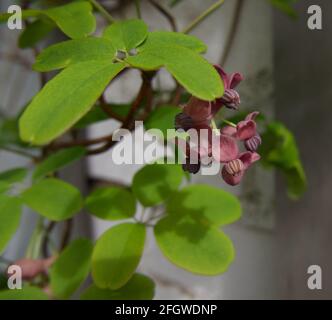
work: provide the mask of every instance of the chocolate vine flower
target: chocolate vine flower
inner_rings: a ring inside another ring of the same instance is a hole
[[[215,68],[223,81],[224,85],[224,95],[220,98],[213,101],[205,101],[192,96],[184,107],[183,112],[177,115],[175,119],[175,128],[177,129],[181,128],[187,131],[188,129],[196,127],[202,125],[209,125],[211,120],[215,114],[219,111],[222,106],[225,106],[232,109],[237,109],[240,103],[240,97],[237,91],[233,90],[243,79],[242,75],[238,73],[227,74],[220,66],[214,65]]]

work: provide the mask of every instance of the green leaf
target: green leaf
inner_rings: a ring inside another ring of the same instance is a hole
[[[20,35],[18,42],[19,47],[23,49],[32,47],[42,40],[54,30],[55,26],[52,22],[45,19],[38,19],[33,22],[27,25]]]
[[[34,70],[44,72],[67,67],[70,65],[83,62],[94,61],[105,61],[112,62],[115,55],[115,50],[110,41],[102,38],[84,38],[86,39],[70,40],[50,46],[42,51],[38,56],[34,65],[33,66]]]
[[[59,221],[71,218],[75,214],[79,212],[82,207],[82,203],[83,201],[79,190],[73,186],[63,181],[53,178],[48,178],[37,183],[22,193],[21,197],[24,203],[41,215],[53,221]]]
[[[21,203],[19,199],[0,194],[0,222],[1,220],[0,227],[0,253],[2,252],[17,230],[19,226],[21,217]]]
[[[11,184],[17,183],[23,181],[26,177],[28,173],[28,170],[25,168],[14,168],[0,173],[0,181],[3,181],[8,183]]]
[[[9,290],[11,289],[0,291],[0,300],[47,300],[49,299],[47,295],[40,288],[29,286],[24,286],[22,289],[18,290]]]
[[[275,167],[280,170],[285,175],[288,188],[288,195],[293,199],[297,199],[305,192],[307,185],[306,177],[300,158],[299,153],[294,136],[281,122],[271,122],[262,136],[264,142],[260,148],[260,152],[262,155],[262,160],[263,164],[269,167]]]
[[[216,226],[220,226],[232,223],[239,219],[241,216],[241,206],[239,200],[233,195],[221,189],[207,185],[202,185],[198,184],[189,186],[176,193],[166,201],[167,213],[178,216],[189,215],[194,219],[204,224],[212,224]]]
[[[174,124],[175,116],[179,113],[181,112],[181,108],[174,106],[170,106],[164,105],[166,106],[161,106],[157,108],[152,111],[144,122],[144,125],[146,129],[158,129],[162,131],[164,137],[166,138],[167,134],[167,130],[174,129]]]
[[[130,20],[120,21],[114,23],[109,26],[104,30],[103,37],[109,39],[117,50],[128,51],[128,52],[132,49],[137,47],[139,45],[144,41],[148,34],[148,29],[146,24],[141,20],[135,19]]]
[[[160,204],[170,196],[172,192],[176,191],[180,185],[183,178],[183,171],[180,165],[162,164],[151,164],[145,166],[136,173],[133,179],[132,189],[138,200],[146,207],[152,206]]]
[[[138,265],[143,251],[146,233],[145,226],[141,224],[125,223],[113,227],[106,231],[98,240],[94,249],[92,259],[92,275],[95,283],[98,287],[103,288],[118,289],[126,284],[132,276]]]
[[[9,118],[11,119],[0,120],[0,146],[6,146],[12,144],[18,145],[22,144],[20,140],[18,128],[18,122],[16,118]]]
[[[211,101],[222,96],[224,91],[223,84],[219,75],[213,66],[197,53],[187,48],[180,46],[163,44],[165,45],[154,46],[150,46],[146,49],[141,51],[135,56],[130,56],[126,58],[127,62],[134,67],[146,70],[154,70],[164,66],[173,76],[188,92],[197,97],[204,100]]]
[[[0,179],[0,194],[5,193],[11,188],[11,187],[10,183],[9,183],[5,181],[1,181]]]
[[[86,1],[79,1],[64,5],[42,11],[39,12],[45,15],[52,19],[63,32],[69,37],[73,39],[76,39],[84,37],[90,34],[95,31],[96,27],[96,21],[94,16],[92,12],[92,8],[91,4]]]
[[[278,9],[292,18],[296,18],[297,16],[297,14],[293,6],[299,0],[269,0],[270,3]]]
[[[174,264],[190,272],[203,275],[217,275],[225,272],[234,258],[234,249],[231,241],[226,235],[215,227],[204,226],[187,217],[177,217],[173,215],[160,220],[157,224],[154,231],[158,246],[164,255]]]
[[[130,218],[134,216],[136,211],[136,200],[132,193],[127,190],[123,188],[117,187],[106,187],[104,188],[100,188],[96,190],[89,195],[86,200],[86,208],[94,215],[102,219],[111,220],[115,220],[126,219]]]
[[[51,155],[42,162],[36,166],[35,170],[33,174],[33,181],[37,181],[46,176],[78,160],[83,157],[86,153],[86,148],[77,146],[79,147],[74,147],[66,149],[61,150]]]
[[[81,296],[81,300],[152,300],[154,296],[155,285],[153,281],[145,275],[139,274],[134,274],[132,277],[124,286],[117,290],[101,289],[94,285],[91,285]]]
[[[104,121],[109,119],[108,115],[97,105],[96,105],[84,116],[74,125],[75,130],[76,129],[83,129],[90,125],[94,124],[98,122]]]
[[[147,38],[144,43],[140,46],[140,50],[148,49],[150,47],[156,47],[166,45],[164,44],[171,45],[176,45],[188,48],[198,53],[202,53],[206,51],[207,47],[205,43],[196,37],[177,32],[163,31],[155,31],[149,33]]]
[[[85,114],[88,112],[107,85],[125,66],[119,63],[115,64],[103,61],[103,62],[90,61],[73,65],[64,70],[45,85],[43,89],[36,95],[19,120],[20,133],[22,140],[38,145],[46,144],[66,131]]]
[[[90,262],[93,249],[93,243],[88,239],[77,239],[70,243],[62,252],[50,269],[50,276],[51,280],[50,283],[52,292],[57,298],[64,299],[70,298],[88,276],[90,269]]]

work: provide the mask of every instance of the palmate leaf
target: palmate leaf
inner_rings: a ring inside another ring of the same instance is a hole
[[[108,288],[114,290],[118,289],[126,284],[130,279],[134,273],[139,263],[143,251],[146,233],[144,224],[124,223],[113,227],[108,230],[98,239],[93,252],[92,259],[92,274],[95,284],[100,288]]]
[[[117,290],[105,289],[99,289],[96,285],[92,285],[88,288],[83,293],[80,298],[82,300],[149,300],[153,299],[154,295],[155,285],[153,281],[145,275],[139,274],[134,274],[132,277],[124,286]]]
[[[63,133],[73,125],[88,112],[107,85],[120,71],[124,69],[125,65],[120,63],[112,63],[104,61],[91,61],[76,64],[69,67],[63,71],[47,83],[44,87],[34,98],[28,106],[19,121],[20,135],[23,140],[32,144],[39,145],[46,144]]]

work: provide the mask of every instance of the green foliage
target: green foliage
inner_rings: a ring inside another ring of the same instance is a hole
[[[131,19],[133,20],[119,21],[112,24],[104,30],[103,37],[109,39],[112,43],[116,50],[125,51],[129,52],[130,50],[135,48],[141,44],[144,41],[148,34],[148,29],[145,23],[141,20],[135,19]]]
[[[198,223],[187,215],[183,216],[171,215],[159,221],[155,227],[154,231],[158,246],[166,257],[174,264],[191,272],[204,275],[216,275],[225,272],[234,258],[234,249],[232,243],[226,235],[215,227],[208,226]]]
[[[58,152],[54,153],[48,157],[42,162],[36,166],[33,175],[33,181],[37,181],[46,176],[51,174],[60,169],[78,160],[83,157],[86,153],[86,149],[83,147],[77,146],[79,147],[74,147],[58,151]]]
[[[146,207],[154,206],[160,204],[168,198],[173,192],[177,190],[180,185],[183,178],[183,172],[181,166],[177,165],[165,164],[166,165],[158,164],[152,164],[144,167],[135,174],[133,181],[132,188],[135,195],[142,205]]]
[[[34,70],[44,72],[64,68],[70,65],[85,62],[99,61],[112,62],[115,55],[115,50],[110,41],[106,39],[98,38],[83,38],[85,39],[70,40],[58,43],[48,47],[41,52],[36,59],[35,63],[33,66]]]
[[[21,203],[19,199],[0,194],[0,222],[1,220],[0,227],[0,252],[1,254],[10,240],[15,233],[19,226],[21,217]]]
[[[11,289],[0,291],[0,300],[48,300],[48,296],[39,288],[31,286],[25,286],[20,290],[9,290]]]
[[[55,27],[54,23],[53,22],[46,19],[38,19],[33,22],[27,25],[20,35],[18,42],[19,47],[23,49],[32,47],[49,35],[51,31],[53,31]]]
[[[144,125],[146,129],[157,129],[161,130],[164,137],[166,137],[167,133],[167,130],[174,129],[174,123],[175,115],[181,112],[181,108],[174,106],[170,106],[166,105],[164,106],[160,106],[152,111],[144,122]]]
[[[294,8],[294,4],[299,1],[297,0],[268,0],[271,4],[289,16],[293,18],[297,18],[297,14]]]
[[[28,173],[28,170],[25,168],[14,168],[0,173],[0,181],[2,181],[12,184],[23,181],[26,177]]]
[[[108,288],[114,290],[118,289],[125,285],[130,279],[134,273],[140,261],[144,246],[146,230],[144,224],[124,223],[113,227],[106,231],[98,240],[94,249],[92,259],[92,275],[95,283],[98,287],[103,289]]]
[[[103,187],[105,188],[100,188],[91,193],[87,198],[85,204],[87,209],[94,215],[102,219],[111,220],[127,219],[128,218],[133,217],[136,211],[136,200],[132,193],[124,188],[116,187]]]
[[[151,279],[144,275],[140,274],[134,274],[132,277],[124,286],[117,290],[103,289],[99,288],[95,285],[91,285],[81,296],[81,300],[149,300],[153,299],[155,287],[155,285]]]
[[[175,193],[167,200],[166,205],[167,212],[171,215],[179,217],[187,215],[203,224],[209,224],[217,226],[220,226],[232,223],[239,219],[241,215],[241,206],[239,200],[233,195],[221,189],[206,185],[201,185],[197,184],[185,188],[180,191]]]
[[[124,68],[124,65],[119,63],[115,64],[110,62],[100,61],[91,61],[76,64],[69,67],[63,71],[50,81],[46,85],[31,102],[21,117],[19,123],[20,129],[20,133],[22,140],[38,145],[43,145],[62,134],[80,119],[83,115],[87,113],[101,94],[109,82]]]
[[[79,212],[82,207],[82,203],[83,201],[79,190],[67,183],[58,179],[52,178],[48,178],[38,182],[21,194],[21,197],[24,203],[41,215],[53,221],[61,221],[70,218],[75,214]]]
[[[300,158],[299,153],[294,136],[281,122],[270,122],[263,136],[263,143],[260,149],[262,156],[263,163],[269,167],[275,167],[281,170],[281,172],[285,175],[288,188],[288,194],[292,199],[297,199],[305,192],[307,184],[305,173]]]
[[[55,297],[62,299],[69,299],[87,277],[90,270],[90,263],[93,247],[93,245],[91,241],[87,239],[78,239],[70,243],[60,255],[50,269],[51,289]]]

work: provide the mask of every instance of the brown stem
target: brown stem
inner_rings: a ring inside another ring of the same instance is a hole
[[[123,120],[125,119],[113,112],[113,110],[111,108],[106,102],[104,98],[104,96],[103,95],[100,99],[100,106],[103,111],[111,118],[115,119],[121,122],[125,121]]]
[[[65,221],[65,223],[62,235],[60,246],[60,251],[62,251],[67,245],[70,239],[72,227],[73,227],[73,219],[69,219]]]
[[[228,36],[226,41],[225,48],[222,55],[220,62],[220,63],[223,67],[225,65],[227,61],[237,33],[239,25],[241,13],[243,8],[244,1],[242,0],[237,0],[232,20],[232,22]]]
[[[56,222],[52,221],[48,224],[48,225],[45,230],[44,237],[42,244],[42,249],[43,255],[45,258],[49,256],[48,249],[48,245],[50,237],[50,235],[56,224]]]
[[[165,16],[165,17],[169,22],[173,31],[175,32],[179,31],[178,30],[175,19],[171,12],[166,8],[162,5],[156,1],[154,0],[149,0],[149,1],[161,14]]]

